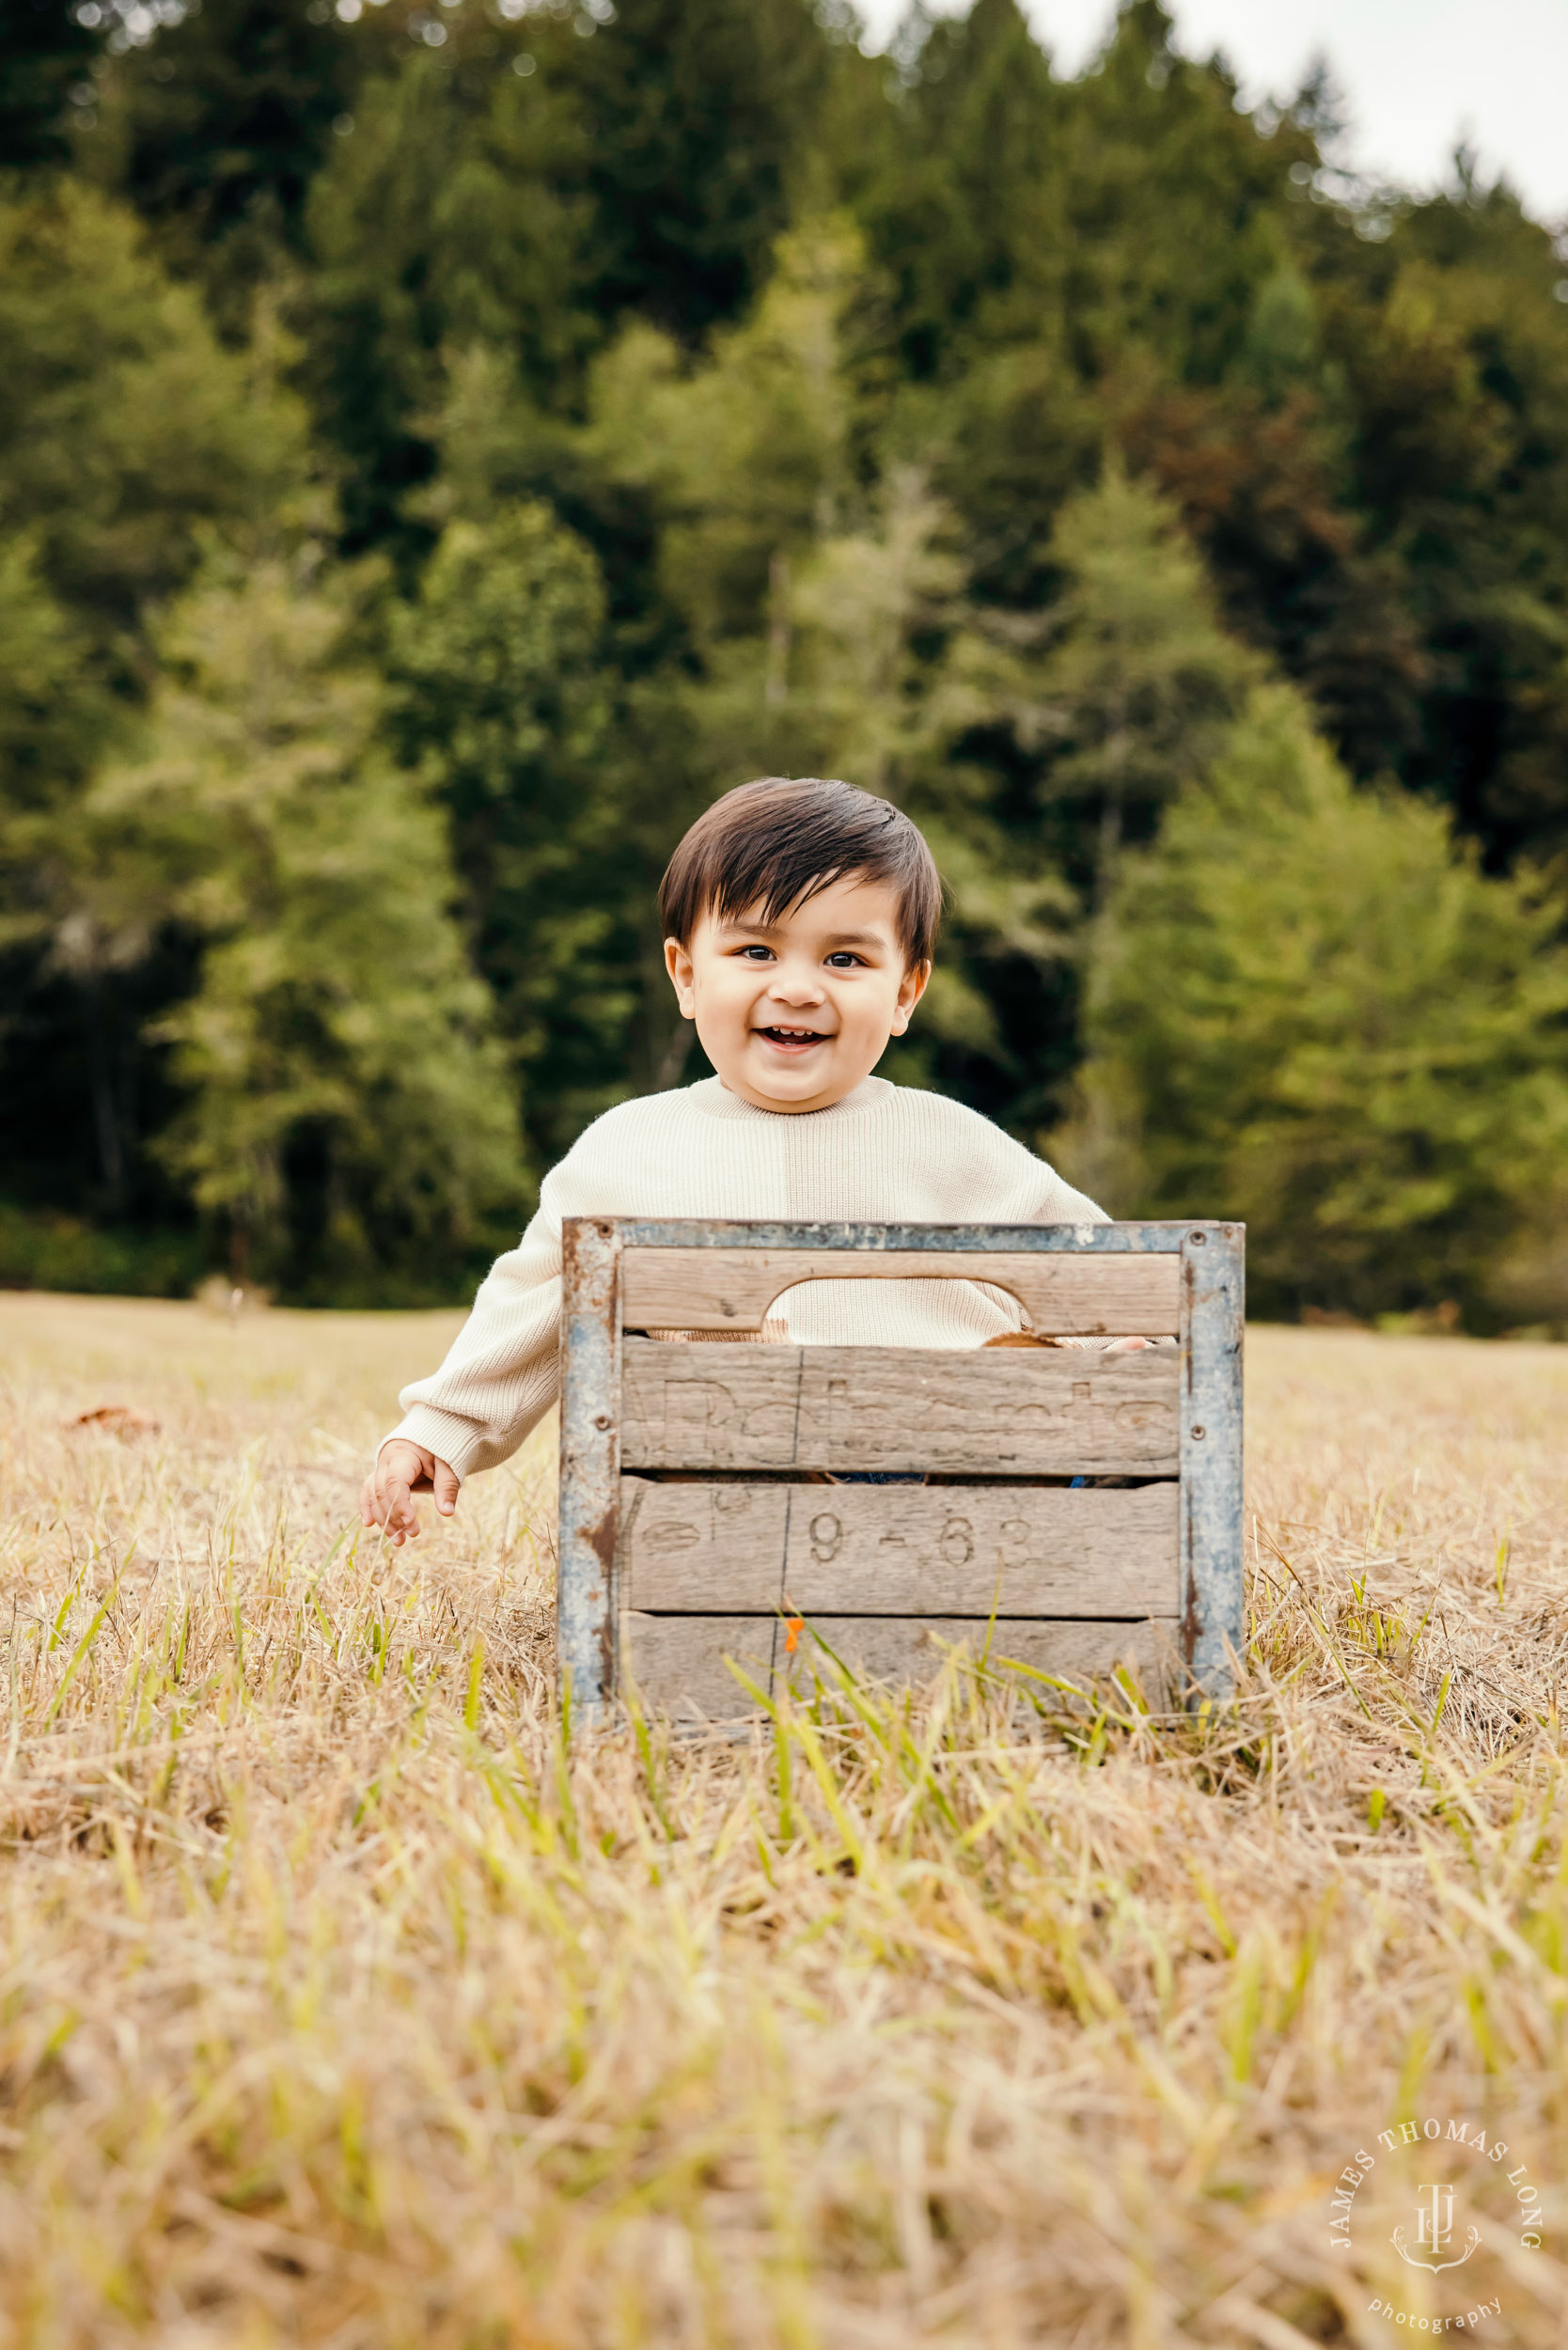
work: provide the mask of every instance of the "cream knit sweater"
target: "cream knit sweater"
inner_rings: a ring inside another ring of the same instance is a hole
[[[791,1114],[758,1110],[712,1077],[681,1089],[627,1102],[594,1121],[543,1182],[539,1207],[518,1247],[496,1260],[440,1371],[401,1390],[402,1424],[394,1432],[446,1460],[461,1478],[508,1458],[557,1396],[562,1218],[568,1215],[1011,1224],[1102,1222],[1105,1213],[983,1117],[943,1096],[870,1077],[841,1101],[821,1111]],[[987,1285],[935,1279],[817,1281],[790,1290],[773,1308],[793,1342],[971,1348],[1020,1324],[1014,1301]]]

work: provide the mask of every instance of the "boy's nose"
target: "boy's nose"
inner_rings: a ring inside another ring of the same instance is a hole
[[[793,972],[781,968],[775,971],[769,990],[770,995],[780,1001],[794,1006],[823,1000],[823,989],[817,974],[810,970]]]

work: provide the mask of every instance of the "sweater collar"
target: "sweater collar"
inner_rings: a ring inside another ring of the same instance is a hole
[[[721,1120],[763,1122],[778,1126],[814,1127],[823,1121],[848,1119],[878,1107],[895,1089],[890,1081],[871,1075],[835,1104],[812,1112],[777,1112],[761,1109],[726,1089],[715,1075],[683,1089],[686,1098],[703,1114]]]

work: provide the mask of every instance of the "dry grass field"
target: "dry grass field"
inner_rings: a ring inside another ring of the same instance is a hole
[[[468,1490],[455,1523],[398,1555],[357,1533],[356,1479],[400,1379],[433,1359],[451,1316],[302,1316],[25,1295],[0,1298],[0,2345],[58,2350],[155,2344],[802,2350],[1400,2342],[1441,2328],[1527,2348],[1568,2342],[1563,2053],[1568,1984],[1568,1851],[1560,1690],[1568,1679],[1568,1350],[1259,1329],[1248,1340],[1253,1637],[1239,1713],[1208,1727],[1150,1716],[1128,1688],[1082,1712],[1027,1708],[954,1658],[916,1700],[839,1689],[736,1744],[673,1742],[654,1726],[562,1748],[544,1675],[551,1562],[548,1442]],[[1403,2258],[1443,2184],[1457,2189],[1442,2270]],[[157,1425],[72,1424],[103,1404],[130,1405]]]

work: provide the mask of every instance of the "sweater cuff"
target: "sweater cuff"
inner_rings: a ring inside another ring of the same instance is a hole
[[[376,1458],[388,1443],[404,1439],[425,1449],[450,1466],[462,1483],[471,1472],[475,1457],[485,1449],[485,1431],[466,1418],[423,1403],[413,1406],[400,1425],[380,1441]]]

